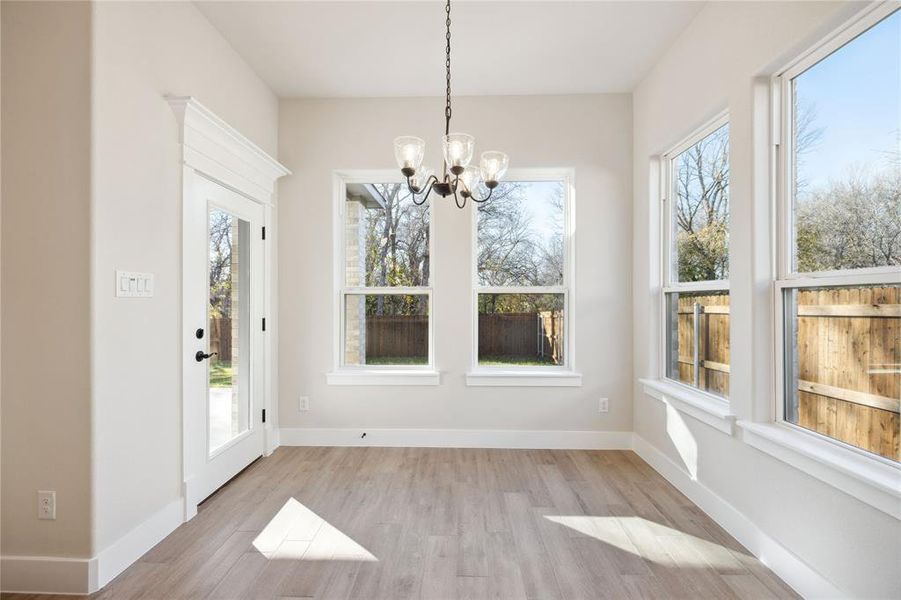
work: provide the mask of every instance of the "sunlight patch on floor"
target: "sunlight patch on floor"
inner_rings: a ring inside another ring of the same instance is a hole
[[[379,560],[362,546],[294,498],[290,498],[253,541],[254,547],[263,555],[271,559],[285,559],[307,561],[355,561],[374,562]]]
[[[564,516],[544,515],[546,519],[598,540],[619,550],[630,553],[661,564],[670,564],[677,560],[680,567],[691,567],[728,569],[738,566],[737,559],[729,548],[652,521],[639,517],[587,516],[582,515]]]

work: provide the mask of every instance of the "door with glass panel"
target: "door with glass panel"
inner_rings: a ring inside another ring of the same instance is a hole
[[[263,359],[262,332],[263,268],[262,205],[211,181],[199,178],[197,184],[197,206],[195,229],[203,222],[204,249],[196,258],[198,266],[197,275],[203,277],[202,296],[195,300],[203,305],[195,314],[203,320],[190,326],[196,327],[192,361],[198,385],[192,401],[202,404],[205,461],[199,465],[197,499],[203,499],[263,453]]]

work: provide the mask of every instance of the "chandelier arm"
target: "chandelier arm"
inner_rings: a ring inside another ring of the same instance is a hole
[[[460,187],[459,181],[459,177],[457,177],[452,185],[454,198],[455,203],[458,209],[463,209],[466,205],[466,198],[467,197],[463,196],[461,204],[457,189]]]
[[[472,193],[471,192],[470,197],[474,202],[478,203],[482,203],[486,202],[491,198],[493,193],[493,189],[489,189],[488,195],[484,198],[483,199],[479,199]]]
[[[406,183],[412,199],[415,205],[420,206],[424,204],[428,198],[432,190],[435,183],[438,182],[438,178],[433,174],[427,180],[427,186],[418,192],[415,191],[410,183],[410,177],[406,177]],[[422,201],[417,201],[417,193],[422,195]]]

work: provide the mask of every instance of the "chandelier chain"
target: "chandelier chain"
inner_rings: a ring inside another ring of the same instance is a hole
[[[445,135],[449,134],[449,126],[452,114],[451,103],[451,35],[450,0],[447,0],[446,7],[446,84],[446,106],[445,110],[446,124]]]

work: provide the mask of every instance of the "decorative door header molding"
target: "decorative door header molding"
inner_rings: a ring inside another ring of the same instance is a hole
[[[199,172],[207,175],[263,203],[272,204],[274,199],[275,183],[280,177],[291,174],[289,170],[191,96],[178,97],[166,96],[167,100],[175,113],[179,127],[179,140],[182,145],[182,160],[185,165]]]

